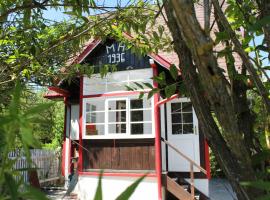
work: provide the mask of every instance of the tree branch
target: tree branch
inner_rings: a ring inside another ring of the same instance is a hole
[[[219,16],[220,21],[225,29],[225,30],[229,35],[235,47],[235,51],[238,53],[246,67],[250,75],[252,80],[256,86],[259,92],[262,97],[267,110],[270,114],[270,99],[268,98],[269,94],[262,82],[258,76],[256,71],[248,56],[244,50],[243,50],[242,46],[235,33],[232,29],[227,19],[221,9],[219,4],[218,0],[212,0],[213,2],[213,4],[218,16]]]

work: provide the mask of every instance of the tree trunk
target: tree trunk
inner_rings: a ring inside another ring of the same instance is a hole
[[[234,115],[235,113],[230,96],[227,90],[228,83],[219,71],[216,59],[213,55],[211,43],[199,26],[195,25],[197,23],[193,15],[193,8],[185,6],[190,2],[178,0],[176,1],[169,1],[165,4],[165,8],[168,18],[169,27],[171,31],[174,42],[174,46],[180,61],[180,66],[185,84],[190,93],[191,100],[195,109],[197,115],[200,122],[200,126],[225,174],[231,183],[233,188],[236,193],[239,200],[246,199],[252,199],[252,194],[240,185],[240,181],[252,180],[256,180],[251,164],[248,152],[244,145],[244,141],[240,136],[237,120]],[[212,105],[218,118],[226,135],[227,143],[223,138],[215,122],[211,113],[210,106]],[[196,72],[196,68],[193,64],[193,57],[199,72]]]

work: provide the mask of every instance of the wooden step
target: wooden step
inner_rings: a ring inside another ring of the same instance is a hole
[[[170,192],[176,197],[180,200],[193,200],[192,195],[188,192],[180,185],[177,183],[171,178],[167,176],[166,178],[167,186],[167,190]]]

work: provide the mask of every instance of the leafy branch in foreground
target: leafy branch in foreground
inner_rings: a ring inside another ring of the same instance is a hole
[[[21,96],[22,90],[21,85],[17,82],[16,86],[12,94],[12,99],[8,107],[0,116],[0,145],[1,143],[0,152],[0,199],[47,199],[45,195],[40,191],[30,186],[23,182],[23,177],[19,170],[14,170],[13,166],[17,160],[11,160],[8,156],[9,152],[17,149],[19,143],[22,148],[23,152],[27,159],[29,166],[31,166],[30,152],[29,149],[35,147],[35,148],[39,147],[39,143],[37,139],[33,136],[33,127],[35,123],[40,123],[40,113],[44,111],[49,108],[53,104],[42,104],[32,107],[27,110],[23,111],[21,108]],[[23,170],[31,170],[30,168]],[[23,156],[19,154],[18,156]]]

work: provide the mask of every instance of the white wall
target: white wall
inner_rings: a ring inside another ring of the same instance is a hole
[[[134,178],[135,177],[113,177],[103,176],[102,180],[103,200],[114,200],[130,185],[135,181],[139,178],[138,177]],[[154,177],[146,177],[138,186],[137,188],[129,200],[157,200],[158,198],[158,189],[156,180],[158,180]],[[77,186],[76,191],[79,195],[79,199],[82,200],[88,200],[93,199],[96,191],[98,181],[98,177],[96,176],[79,176],[79,180]]]
[[[75,105],[71,105],[71,109],[70,126],[70,139],[75,140],[79,140],[79,105],[77,104]]]
[[[207,196],[209,196],[209,180],[207,179],[194,179],[194,184],[196,189],[197,189],[201,192]],[[190,179],[185,179],[186,181],[190,183]]]

